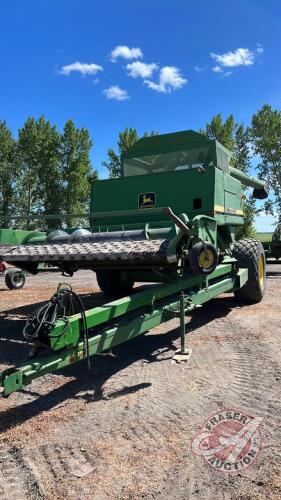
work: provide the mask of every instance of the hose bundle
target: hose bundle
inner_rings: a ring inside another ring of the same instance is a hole
[[[68,316],[74,312],[74,304],[77,303],[82,320],[82,324],[84,344],[84,356],[87,357],[89,367],[89,337],[87,323],[84,306],[78,294],[74,292],[69,284],[60,283],[56,292],[47,303],[36,310],[27,320],[23,332],[24,338],[28,341],[34,341],[40,337],[51,338],[50,330],[55,326],[56,322],[60,320],[64,322],[65,326],[60,335],[64,334],[70,326],[70,324]]]

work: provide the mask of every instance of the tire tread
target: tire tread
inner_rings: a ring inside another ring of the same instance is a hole
[[[263,256],[265,266],[265,256],[262,244],[257,240],[250,238],[241,240],[237,241],[236,240],[233,251],[233,256],[238,260],[239,267],[248,269],[248,280],[242,287],[234,292],[236,297],[244,301],[251,303],[257,303],[261,301],[264,295],[265,287],[265,280],[263,289],[261,288],[259,280],[259,259],[262,254]]]

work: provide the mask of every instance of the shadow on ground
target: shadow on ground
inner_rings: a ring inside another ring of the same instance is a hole
[[[172,358],[173,352],[176,348],[174,344],[179,335],[179,329],[175,328],[165,333],[148,333],[114,348],[114,356],[107,354],[98,355],[91,359],[91,368],[88,372],[86,361],[82,361],[55,373],[69,377],[75,377],[63,385],[52,390],[47,394],[42,395],[38,392],[32,390],[32,386],[24,391],[35,398],[30,402],[20,405],[15,406],[5,411],[0,414],[0,428],[2,432],[23,422],[37,415],[43,411],[49,410],[67,399],[84,399],[88,402],[97,401],[103,399],[108,400],[148,388],[150,384],[141,383],[130,387],[124,387],[120,390],[104,395],[103,386],[108,379],[132,364],[141,361],[145,363],[155,363]],[[225,317],[237,304],[232,296],[214,299],[203,307],[194,311],[187,326],[187,334],[189,329],[195,330],[220,317]],[[28,350],[28,346],[18,345],[15,349],[14,342],[20,336],[22,321],[13,321],[14,327],[9,338],[2,338],[0,342],[1,357],[4,361],[5,348],[6,346],[6,356],[10,350],[12,345],[17,352],[19,359],[19,352],[24,358],[24,349]],[[4,312],[9,316],[18,315],[28,311],[33,311],[39,304]],[[94,298],[87,294],[83,299],[87,308],[87,301],[92,299],[91,306]],[[3,323],[10,322],[2,317],[0,324],[3,328]],[[98,298],[95,293],[95,301],[101,299],[102,293]],[[6,358],[5,362],[12,360]],[[6,331],[10,326],[5,326]],[[10,345],[9,350],[6,345]]]

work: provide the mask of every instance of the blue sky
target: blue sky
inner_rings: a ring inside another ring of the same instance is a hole
[[[101,165],[108,147],[115,147],[118,132],[127,126],[136,127],[140,135],[146,130],[156,130],[163,133],[186,129],[198,129],[220,111],[224,117],[233,112],[236,120],[249,125],[252,114],[266,102],[280,110],[281,97],[280,32],[281,2],[277,0],[214,0],[210,1],[176,0],[112,0],[108,1],[80,0],[11,1],[1,3],[0,34],[1,74],[0,83],[0,119],[5,119],[15,133],[28,116],[44,115],[61,129],[68,118],[73,118],[77,126],[88,127],[94,142],[92,153],[93,166],[99,170],[102,177],[107,175]],[[261,231],[270,229],[270,218],[260,216],[257,226]]]

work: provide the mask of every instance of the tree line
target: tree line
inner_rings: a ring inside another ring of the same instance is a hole
[[[93,144],[88,129],[76,127],[72,120],[67,120],[62,132],[42,115],[38,120],[32,117],[27,119],[15,138],[5,121],[0,121],[0,228],[11,227],[18,229],[37,229],[59,228],[63,224],[69,226],[76,225],[79,221],[74,215],[89,212],[91,183],[98,178],[97,171],[92,168],[89,153]],[[250,127],[239,123],[230,114],[224,121],[221,114],[215,115],[200,132],[219,141],[232,152],[232,165],[246,173],[250,173],[254,154],[257,160],[256,175],[267,182],[270,192],[269,198],[264,205],[264,210],[276,216],[276,232],[281,234],[281,112],[273,109],[270,105],[265,105],[252,116]],[[128,127],[119,133],[116,151],[112,148],[107,149],[107,157],[103,164],[107,169],[110,177],[119,177],[121,173],[121,156],[140,138],[136,128]],[[250,236],[254,234],[253,224],[255,215],[261,210],[256,208],[255,200],[248,193],[245,208],[245,224],[238,231],[237,237]],[[59,218],[54,220],[39,220],[37,216],[59,214]],[[7,221],[10,215],[25,217]],[[142,136],[156,135],[157,131],[147,132]]]
[[[281,111],[272,109],[271,105],[265,105],[252,116],[251,125],[247,126],[237,122],[231,113],[224,121],[220,112],[216,115],[199,131],[211,139],[215,139],[232,152],[231,164],[249,175],[254,156],[257,162],[255,175],[259,178],[266,181],[270,191],[270,195],[263,208],[267,214],[273,214],[276,218],[275,234],[281,234]],[[115,152],[111,147],[107,153],[107,160],[102,163],[108,170],[110,177],[119,177],[121,173],[121,157],[139,138],[136,128],[127,128],[120,132],[117,144],[118,148]],[[260,213],[261,209],[256,207],[255,201],[250,194],[250,190],[246,190],[247,198],[244,211],[244,225],[237,230],[236,238],[249,237],[254,236],[254,217]]]
[[[0,121],[0,228],[9,227],[28,230],[37,229],[57,228],[62,226],[62,218],[65,214],[64,224],[71,226],[78,222],[72,215],[89,212],[90,188],[92,181],[97,178],[97,172],[92,168],[89,156],[92,143],[88,130],[84,128],[76,128],[72,120],[67,120],[62,132],[42,115],[38,120],[32,117],[27,119],[15,138],[5,121]],[[53,215],[59,214],[60,218],[52,220],[37,219],[41,215]],[[10,215],[24,217],[12,220],[7,219]]]

